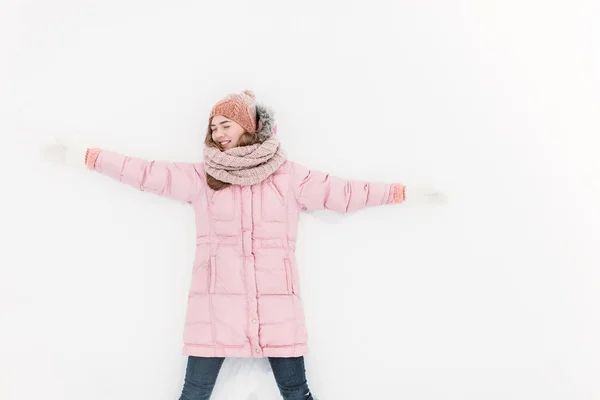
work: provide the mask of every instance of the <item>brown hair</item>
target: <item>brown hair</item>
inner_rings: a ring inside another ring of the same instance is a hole
[[[206,180],[209,187],[214,190],[217,191],[221,190],[231,185],[231,183],[223,182],[213,177],[207,173],[206,176]],[[248,146],[257,143],[258,139],[257,134],[248,133],[246,130],[240,137],[238,142],[238,146]],[[213,147],[222,150],[221,146],[212,139],[212,132],[211,125],[212,119],[211,117],[208,124],[207,133],[205,139],[205,145],[208,147]]]

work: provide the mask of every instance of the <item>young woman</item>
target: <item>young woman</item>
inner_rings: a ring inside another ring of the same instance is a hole
[[[197,243],[185,323],[183,352],[188,358],[185,381],[180,400],[205,400],[210,398],[218,374],[225,357],[268,357],[282,397],[286,400],[313,400],[306,378],[303,356],[307,353],[307,339],[295,251],[299,215],[302,210],[332,210],[344,213],[370,206],[402,203],[406,200],[436,203],[444,201],[442,194],[432,190],[407,187],[399,183],[392,184],[346,180],[306,168],[287,159],[280,146],[272,111],[256,102],[253,93],[246,91],[226,96],[211,109],[206,137],[203,163],[148,161],[97,148],[79,149],[58,144],[46,150],[54,156],[74,160],[90,169],[138,189],[190,204],[195,211]]]

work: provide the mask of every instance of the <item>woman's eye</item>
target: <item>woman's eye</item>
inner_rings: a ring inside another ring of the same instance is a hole
[[[226,126],[223,128],[227,129],[231,126]]]

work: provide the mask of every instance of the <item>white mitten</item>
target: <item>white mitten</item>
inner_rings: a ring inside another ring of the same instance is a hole
[[[417,204],[424,205],[429,204],[438,205],[447,203],[447,199],[445,195],[441,192],[433,188],[428,187],[410,186],[406,186],[405,191],[405,204]]]
[[[75,142],[75,141],[64,138],[57,138],[54,143],[44,146],[41,150],[41,156],[45,161],[63,164],[76,167],[85,167],[85,155],[88,148]]]
[[[44,145],[41,149],[41,157],[44,161],[48,162],[57,163],[65,163],[66,157],[66,148],[62,144],[57,141],[57,142],[50,144]]]

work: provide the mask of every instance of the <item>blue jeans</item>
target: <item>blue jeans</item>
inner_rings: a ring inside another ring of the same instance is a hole
[[[208,400],[212,393],[217,377],[222,365],[224,358],[213,358],[189,356],[187,365],[184,385],[180,400]],[[305,372],[304,357],[282,358],[276,358],[270,357],[269,361],[272,368],[277,385],[284,400],[314,400],[308,387]]]

